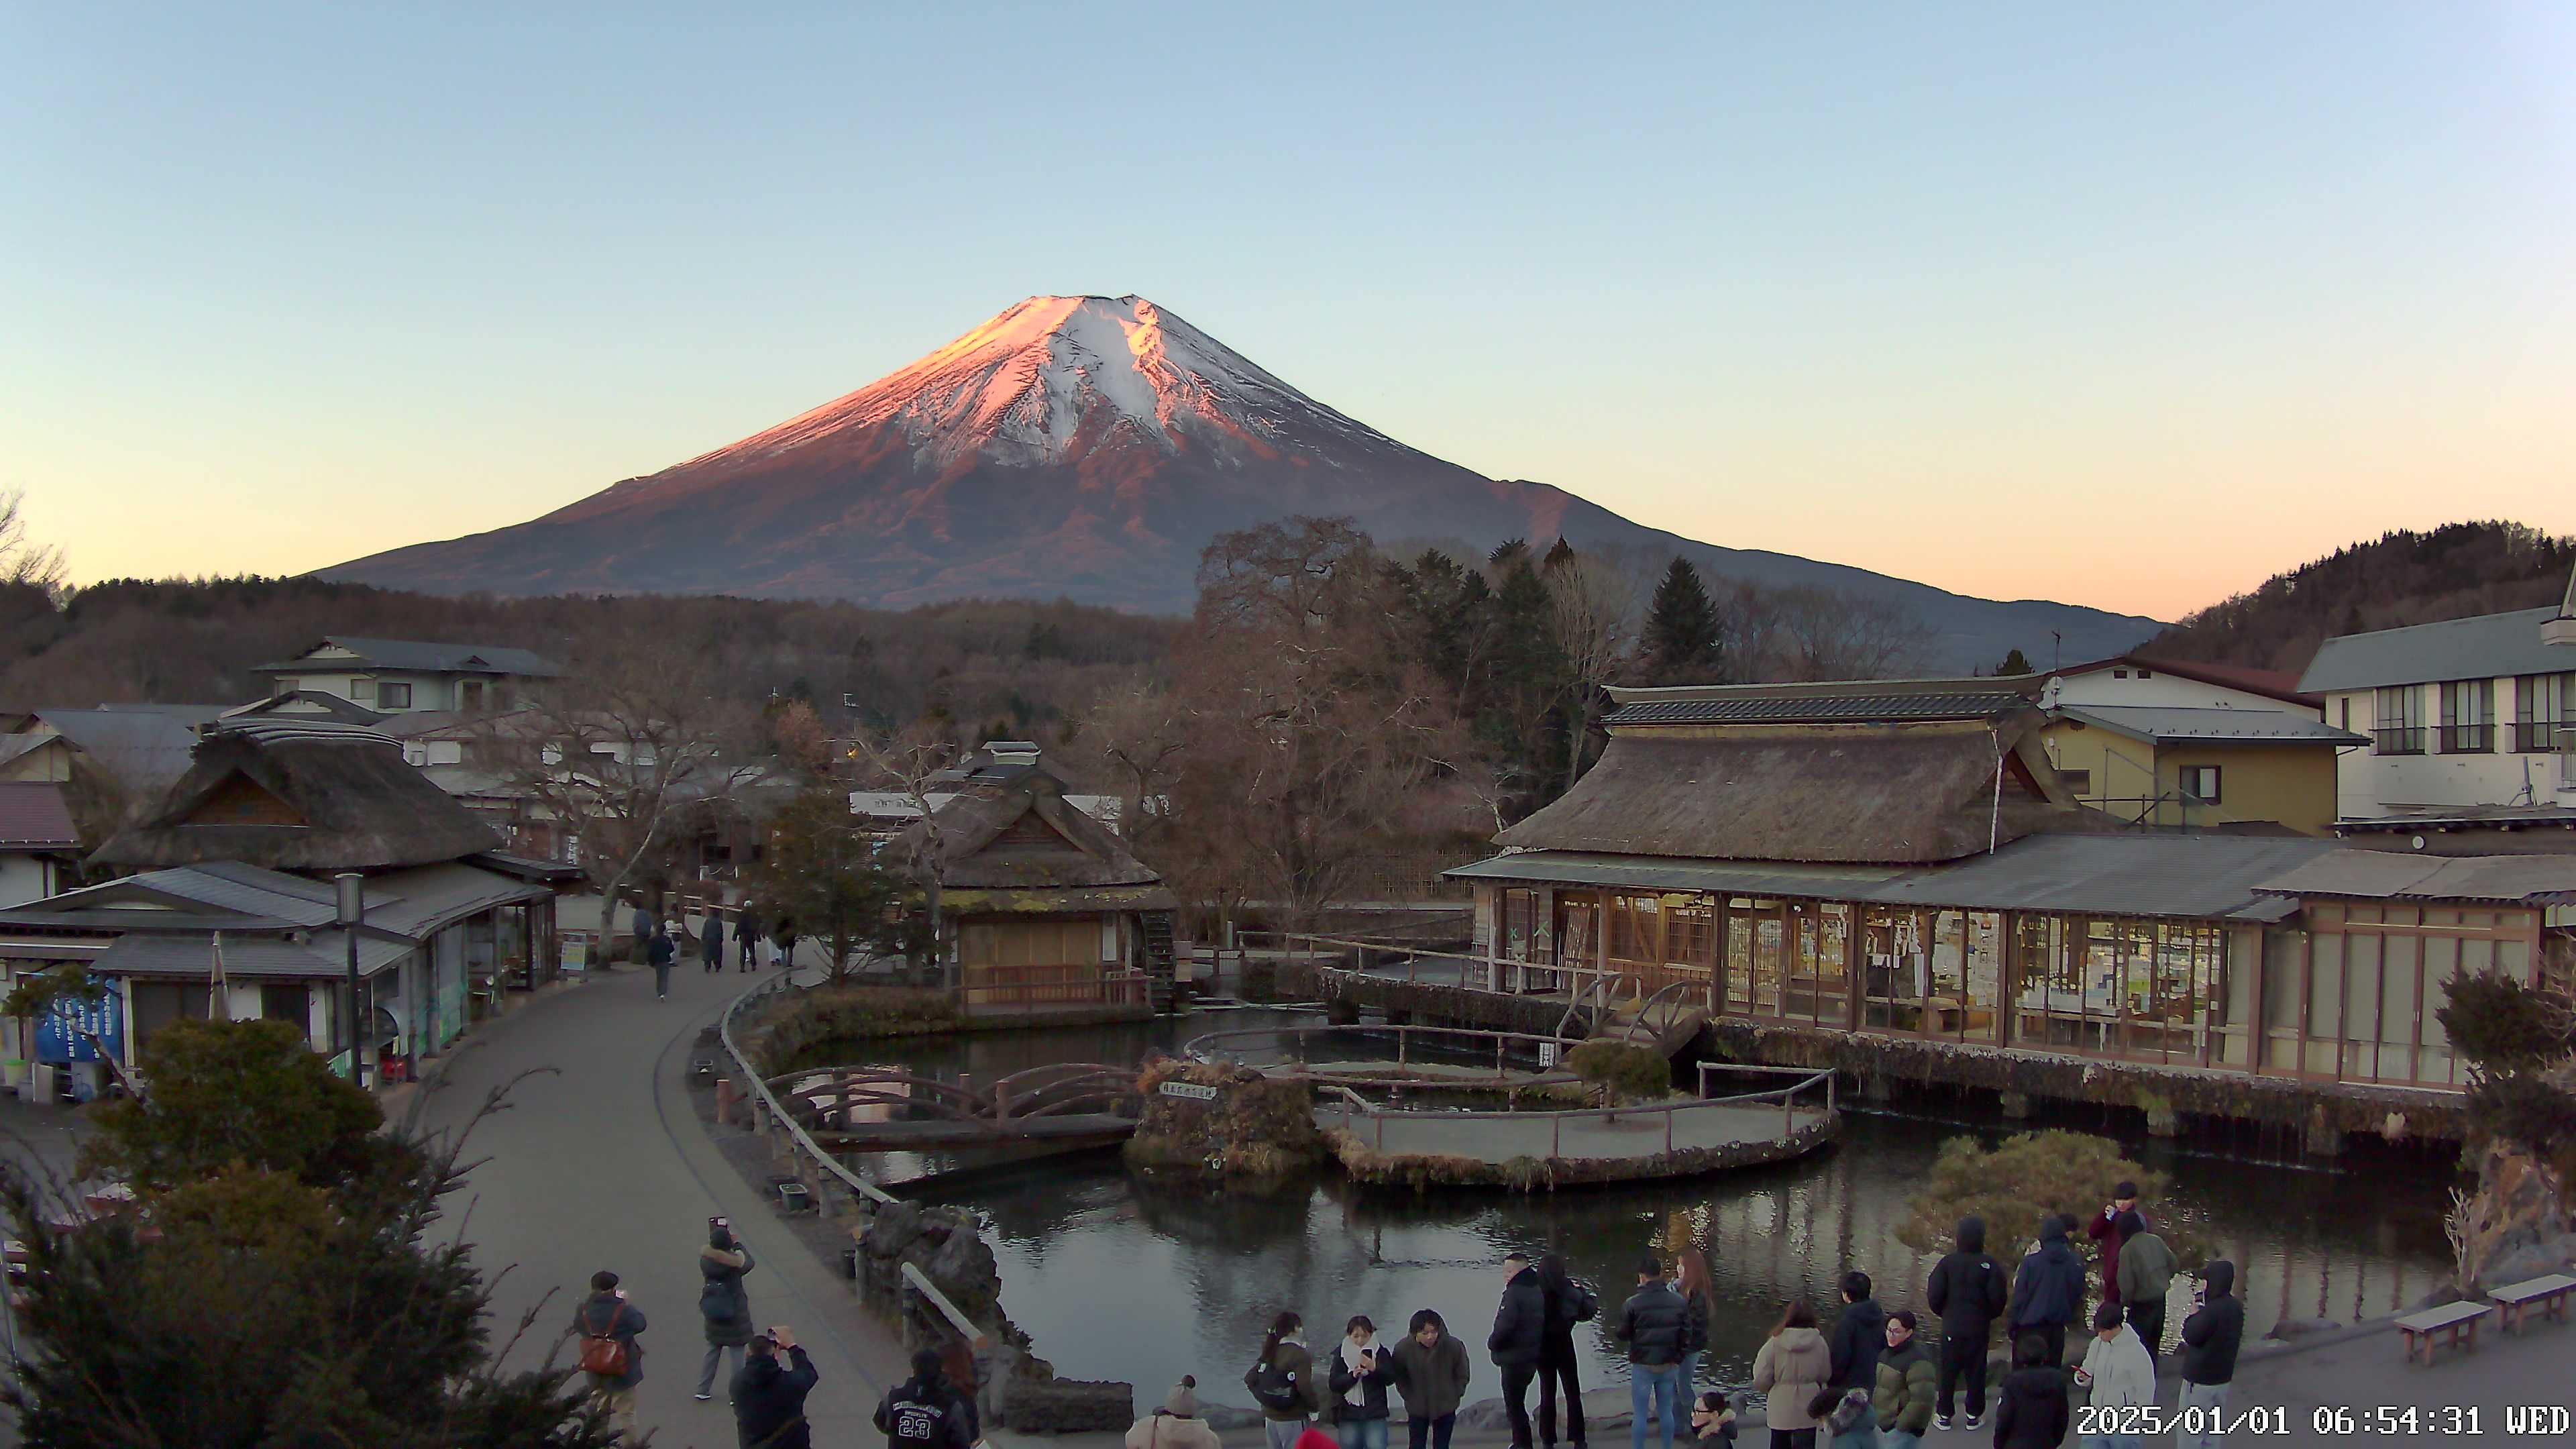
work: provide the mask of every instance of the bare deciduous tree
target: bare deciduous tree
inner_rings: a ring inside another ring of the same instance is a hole
[[[1119,829],[1133,848],[1144,854],[1168,812],[1168,794],[1184,760],[1187,743],[1187,712],[1176,693],[1153,682],[1140,679],[1102,693],[1082,717],[1069,745],[1074,769],[1114,788],[1120,801]]]
[[[59,601],[66,588],[67,574],[64,558],[58,547],[36,543],[31,539],[24,512],[24,489],[0,490],[0,586],[12,585],[39,589],[50,599]]]
[[[1635,638],[1639,596],[1633,575],[1606,562],[1578,555],[1550,565],[1545,571],[1557,639],[1567,665],[1567,720],[1569,735],[1566,783],[1569,790],[1583,770],[1592,725],[1604,686],[1617,676],[1628,659]]]
[[[924,721],[905,732],[881,739],[859,738],[852,743],[867,785],[905,796],[916,812],[918,837],[913,867],[923,891],[927,930],[917,935],[930,955],[929,965],[941,965],[946,957],[941,926],[944,839],[936,808],[947,793],[934,788],[934,779],[957,762],[958,748],[933,721]]]

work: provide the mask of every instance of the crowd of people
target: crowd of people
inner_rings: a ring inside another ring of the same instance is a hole
[[[1700,1387],[1716,1293],[1708,1260],[1698,1248],[1636,1264],[1634,1286],[1604,1327],[1629,1360],[1630,1449],[1736,1445],[1758,1411],[1769,1449],[1913,1449],[1933,1430],[1990,1431],[1996,1449],[2040,1449],[2065,1443],[2076,1423],[2076,1390],[2097,1410],[2152,1407],[2166,1335],[2166,1306],[2181,1264],[2124,1181],[2089,1224],[2067,1214],[2044,1219],[2035,1242],[2009,1271],[1987,1247],[1985,1223],[1969,1216],[1927,1277],[1915,1308],[1882,1309],[1869,1274],[1844,1273],[1829,1327],[1812,1302],[1788,1301],[1754,1357],[1749,1393]],[[1352,1316],[1326,1356],[1309,1347],[1299,1315],[1278,1314],[1244,1380],[1264,1419],[1267,1449],[1388,1449],[1392,1405],[1403,1405],[1410,1449],[1448,1449],[1473,1371],[1471,1354],[1436,1311],[1420,1310],[1391,1345],[1367,1316]],[[1603,1302],[1555,1256],[1505,1258],[1496,1316],[1486,1342],[1514,1449],[1582,1448],[1587,1439],[1575,1337],[1579,1325],[1602,1320]],[[2217,1444],[2245,1318],[2232,1264],[2216,1259],[2196,1271],[2193,1311],[2179,1329],[2178,1449]],[[1127,1449],[1214,1449],[1216,1437],[1198,1417],[1194,1378],[1129,1433]],[[2101,1292],[2090,1314],[2091,1274],[2073,1239],[2079,1231],[2100,1247]],[[2142,1449],[2141,1434],[2085,1434],[2086,1449]],[[1990,1395],[1989,1366],[1999,1327],[2008,1368]],[[2078,1363],[2069,1370],[2068,1334],[2090,1330]],[[2127,1428],[2135,1421],[2097,1414],[2107,1428]]]
[[[630,959],[648,965],[655,973],[657,1000],[667,999],[669,975],[686,946],[697,951],[704,973],[722,972],[727,958],[727,927],[722,917],[710,910],[694,935],[677,920],[656,920],[652,912],[638,905],[632,916],[633,941]],[[783,964],[795,944],[795,927],[790,919],[764,924],[752,902],[739,908],[731,932],[738,972],[750,972]]]

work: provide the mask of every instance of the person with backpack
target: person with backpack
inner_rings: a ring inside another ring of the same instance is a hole
[[[2031,1333],[2014,1340],[2014,1369],[2002,1383],[1994,1420],[1994,1449],[2053,1449],[2064,1440],[2073,1418],[2060,1351],[2053,1353],[2044,1334]]]
[[[1449,1333],[1441,1315],[1427,1308],[1413,1314],[1405,1339],[1395,1345],[1389,1359],[1390,1379],[1400,1391],[1408,1416],[1408,1449],[1434,1449],[1450,1449],[1457,1413],[1471,1377],[1471,1364],[1464,1343]]]
[[[1901,1309],[1887,1316],[1884,1327],[1885,1346],[1878,1362],[1872,1400],[1873,1413],[1880,1428],[1880,1449],[1915,1449],[1933,1420],[1937,1377],[1932,1358],[1917,1334],[1918,1320],[1913,1311]]]
[[[1678,1255],[1673,1289],[1683,1300],[1685,1312],[1682,1361],[1680,1379],[1681,1391],[1686,1401],[1696,1392],[1696,1375],[1709,1346],[1715,1293],[1713,1275],[1705,1254],[1696,1246],[1685,1247]]]
[[[1953,1426],[1954,1391],[1963,1381],[1966,1386],[1967,1430],[1981,1429],[1987,1409],[1988,1354],[1993,1325],[2009,1303],[2009,1283],[1996,1261],[1985,1249],[1986,1225],[1981,1217],[1970,1215],[1960,1220],[1955,1231],[1955,1250],[1941,1259],[1927,1280],[1926,1305],[1941,1321],[1941,1334],[1934,1427],[1946,1431]]]
[[[1549,1308],[1538,1275],[1525,1255],[1514,1251],[1504,1261],[1505,1284],[1488,1342],[1489,1354],[1498,1369],[1511,1437],[1511,1449],[1532,1449],[1532,1426],[1526,1402],[1530,1382],[1539,1373]]]
[[[2017,1345],[2024,1337],[2036,1335],[2045,1343],[2054,1363],[2063,1364],[2067,1328],[2081,1313],[2086,1285],[2086,1269],[2069,1244],[2069,1219],[2052,1213],[2043,1221],[2038,1248],[2023,1258],[2016,1271],[2013,1293],[2006,1311],[2007,1333]]]
[[[1683,1391],[1680,1375],[1685,1349],[1687,1309],[1682,1298],[1663,1282],[1660,1262],[1650,1255],[1639,1262],[1637,1291],[1625,1302],[1613,1337],[1626,1346],[1630,1367],[1632,1414],[1631,1449],[1644,1449],[1649,1421],[1659,1423],[1661,1449],[1670,1449],[1678,1432]]]
[[[1387,1449],[1389,1410],[1387,1400],[1389,1377],[1384,1346],[1377,1341],[1373,1322],[1364,1315],[1349,1319],[1345,1339],[1336,1345],[1327,1376],[1327,1386],[1334,1399],[1332,1410],[1340,1449]]]
[[[1876,1390],[1876,1366],[1885,1346],[1885,1312],[1874,1300],[1872,1279],[1865,1273],[1855,1270],[1844,1273],[1838,1287],[1845,1306],[1836,1323],[1830,1343],[1831,1375],[1828,1386],[1842,1394],[1847,1403],[1856,1392],[1861,1400],[1847,1415],[1838,1415],[1831,1441],[1839,1449],[1875,1449],[1878,1423],[1867,1397]]]
[[[1758,1351],[1754,1361],[1751,1387],[1764,1395],[1770,1449],[1815,1449],[1821,1417],[1814,1413],[1815,1401],[1823,1394],[1831,1374],[1831,1352],[1818,1327],[1818,1318],[1812,1307],[1802,1300],[1786,1303],[1782,1317]]]
[[[2198,1271],[2199,1304],[2181,1327],[2181,1393],[2178,1410],[2199,1412],[2179,1415],[2178,1449],[2213,1449],[2224,1440],[2218,1425],[2226,1410],[2244,1327],[2244,1303],[2231,1294],[2237,1272],[2231,1261],[2216,1258]]]
[[[710,1400],[720,1364],[729,1357],[731,1364],[726,1383],[743,1368],[745,1349],[752,1339],[751,1311],[742,1279],[755,1265],[747,1248],[735,1239],[725,1218],[711,1221],[708,1245],[700,1250],[698,1265],[703,1278],[700,1305],[707,1346],[694,1398],[702,1402]]]
[[[792,1329],[782,1324],[750,1339],[749,1356],[730,1381],[729,1391],[736,1417],[738,1449],[811,1449],[810,1425],[803,1410],[806,1398],[820,1377],[806,1352],[796,1343]],[[780,1353],[788,1355],[789,1365],[781,1366]]]
[[[2143,1219],[2132,1212],[2123,1226],[2123,1242],[2115,1274],[2118,1301],[2123,1304],[2152,1365],[2158,1357],[2165,1327],[2171,1282],[2181,1264],[2163,1238],[2146,1226]]]
[[[1200,1405],[1195,1393],[1196,1379],[1185,1374],[1160,1407],[1131,1425],[1124,1438],[1124,1449],[1222,1449],[1221,1437],[1200,1416]]]
[[[961,1411],[958,1392],[942,1371],[940,1350],[926,1347],[915,1351],[911,1358],[912,1377],[888,1391],[873,1414],[873,1425],[887,1435],[888,1449],[973,1449],[971,1414]]]
[[[1323,1403],[1311,1353],[1302,1341],[1302,1320],[1295,1312],[1283,1311],[1274,1318],[1254,1366],[1245,1374],[1245,1382],[1263,1416],[1268,1449],[1293,1449]]]
[[[1592,1289],[1572,1278],[1561,1256],[1551,1252],[1540,1259],[1534,1269],[1541,1291],[1543,1322],[1537,1377],[1540,1395],[1536,1429],[1542,1449],[1556,1449],[1558,1420],[1558,1396],[1561,1388],[1567,1443],[1579,1447],[1587,1443],[1579,1380],[1579,1358],[1572,1338],[1576,1325],[1597,1318],[1600,1304]]]
[[[571,1332],[580,1340],[575,1365],[584,1376],[592,1396],[604,1408],[611,1424],[630,1440],[636,1435],[636,1391],[643,1375],[643,1350],[635,1337],[648,1327],[645,1314],[628,1302],[617,1274],[602,1269],[591,1277],[592,1294],[577,1306]]]

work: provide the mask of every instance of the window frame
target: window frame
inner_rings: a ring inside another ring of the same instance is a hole
[[[2177,770],[2177,786],[2194,802],[2206,805],[2222,804],[2222,767],[2215,764],[2180,765]],[[2194,787],[2194,779],[2205,774],[2209,787],[2206,794]]]
[[[411,708],[413,699],[413,685],[406,681],[388,681],[378,680],[376,684],[376,694],[375,707],[381,710],[403,710]]]
[[[2436,742],[2439,754],[2485,754],[2494,752],[2494,680],[2490,678],[2443,681],[2439,686],[2440,725]]]
[[[2374,690],[2372,722],[2373,753],[2379,755],[2420,755],[2426,752],[2422,684],[2378,686]]]

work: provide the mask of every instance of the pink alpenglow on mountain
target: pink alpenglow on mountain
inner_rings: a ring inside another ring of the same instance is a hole
[[[507,529],[395,550],[322,571],[328,577],[441,593],[673,592],[847,599],[891,608],[964,597],[1059,598],[1153,612],[1187,612],[1199,552],[1214,534],[1296,514],[1350,516],[1384,543],[1431,540],[1481,552],[1510,537],[1681,551],[1717,574],[1900,596],[1925,609],[1947,653],[1954,632],[1963,658],[1983,658],[2059,630],[2088,658],[2128,647],[2155,630],[2152,622],[2047,604],[1991,604],[1856,570],[1778,554],[1717,548],[1641,526],[1549,485],[1489,479],[1411,448],[1318,402],[1146,298],[1032,297],[880,381],[745,439]],[[1966,617],[1992,610],[2031,611],[2030,619]]]

